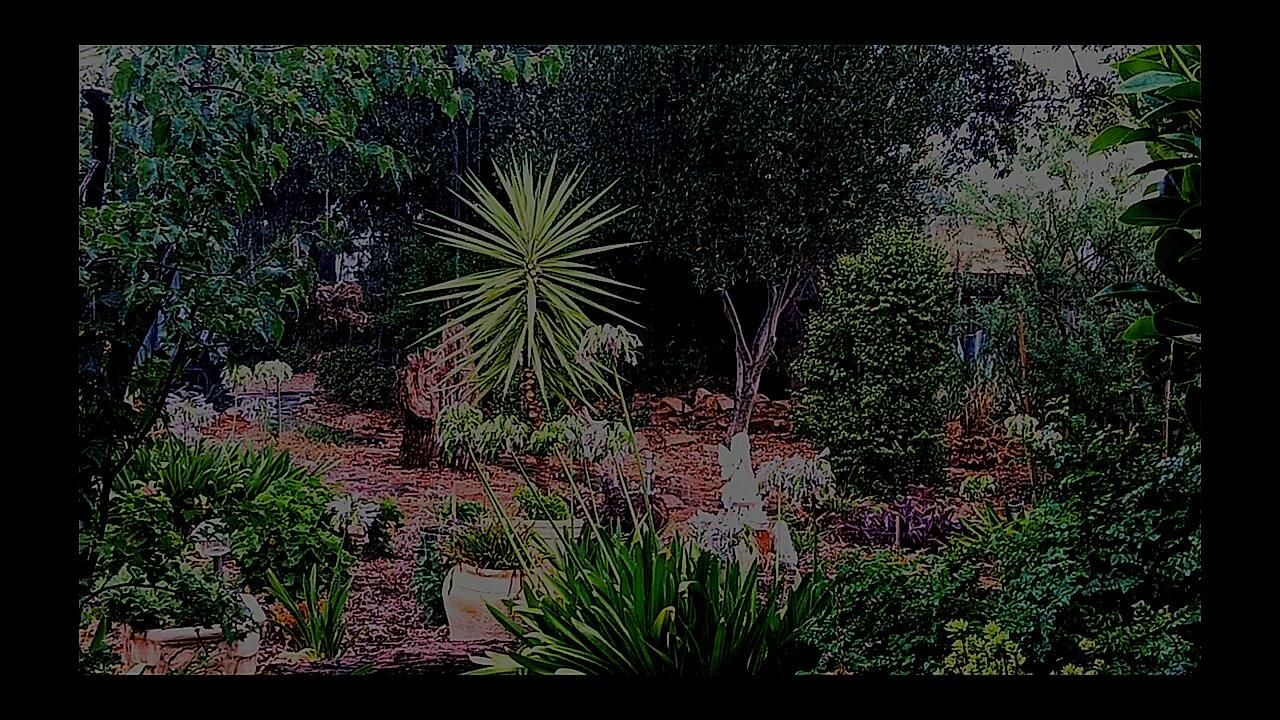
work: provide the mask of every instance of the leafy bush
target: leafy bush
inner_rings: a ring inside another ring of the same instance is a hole
[[[107,528],[102,545],[99,572],[102,578],[109,577],[128,567],[134,575],[147,580],[158,579],[165,574],[171,562],[182,555],[187,540],[175,525],[172,501],[161,491],[138,488],[121,492],[116,496],[113,521]]]
[[[501,524],[488,519],[483,519],[472,523],[446,537],[441,544],[440,551],[453,564],[465,563],[479,568],[495,570],[516,570],[521,568],[518,552],[507,532]]]
[[[822,650],[820,669],[859,673],[920,674],[935,671],[945,654],[944,627],[951,618],[969,617],[976,600],[978,570],[975,565],[952,563],[946,556],[930,555],[911,556],[890,550],[880,550],[866,557],[855,555],[839,566],[832,582],[834,610],[825,622],[816,627],[811,636]]]
[[[296,599],[282,584],[271,570],[266,571],[271,595],[281,604],[287,614],[276,620],[298,651],[306,651],[318,658],[336,658],[342,653],[345,637],[344,610],[353,579],[349,572],[333,571],[326,596],[320,596],[317,569],[313,565],[301,584],[301,595]]]
[[[838,476],[862,494],[898,491],[911,484],[934,485],[941,477],[943,454],[941,431],[944,410],[938,396],[955,361],[948,339],[954,294],[943,250],[916,236],[900,232],[874,235],[859,255],[840,257],[822,284],[821,307],[810,316],[805,347],[797,368],[803,388],[798,397],[797,428],[831,450],[833,465]]]
[[[216,446],[201,442],[189,445],[176,439],[163,439],[141,446],[121,473],[120,482],[123,487],[133,488],[152,487],[161,492],[170,505],[174,526],[185,535],[203,520],[228,508],[254,499],[282,478],[301,478],[309,472],[293,464],[289,451],[264,447],[259,449],[230,445]]]
[[[1021,670],[1026,659],[1019,650],[1017,644],[1010,640],[1008,635],[995,623],[987,623],[979,633],[969,633],[968,624],[963,619],[946,624],[945,631],[953,638],[952,651],[943,661],[943,667],[935,674],[980,675],[1007,675],[1026,674]]]
[[[228,512],[225,522],[232,531],[232,555],[245,582],[255,588],[267,588],[267,570],[274,570],[286,588],[297,588],[307,569],[314,565],[323,568],[343,568],[350,565],[352,558],[344,548],[344,537],[328,527],[329,505],[334,499],[334,492],[316,475],[308,474],[302,477],[290,477],[276,481],[268,491]]]
[[[734,562],[724,566],[716,555],[684,543],[678,536],[665,546],[654,532],[641,531],[628,538],[610,534],[597,535],[597,541],[570,550],[566,558],[553,560],[553,568],[545,574],[546,584],[526,583],[524,599],[514,605],[515,620],[494,611],[494,615],[520,641],[521,647],[511,654],[489,654],[478,674],[509,672],[636,675],[789,674],[808,669],[816,658],[801,636],[827,609],[827,584],[821,578],[808,574],[784,595],[784,583],[773,583],[761,602],[760,577],[754,564],[745,572]]]
[[[441,552],[438,533],[430,531],[423,531],[416,556],[412,584],[416,603],[427,625],[437,625],[443,623],[446,617],[443,605],[442,586],[447,573],[455,564]]]
[[[100,601],[108,618],[125,623],[138,630],[196,626],[201,627],[219,626],[225,638],[231,640],[243,637],[249,611],[237,592],[226,584],[221,577],[210,571],[198,570],[184,563],[170,563],[161,576],[152,579],[136,578],[126,569],[112,579],[112,585],[121,585],[103,592]]]
[[[517,503],[522,517],[535,520],[551,520],[556,521],[567,520],[571,517],[569,507],[564,499],[554,494],[542,491],[530,483],[526,483],[515,490],[513,496]]]
[[[317,384],[335,397],[361,407],[387,407],[393,399],[397,380],[395,370],[382,362],[377,353],[368,346],[353,345],[340,348],[324,353],[317,363]]]

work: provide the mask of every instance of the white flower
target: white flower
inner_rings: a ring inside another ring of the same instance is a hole
[[[686,521],[686,526],[690,531],[695,543],[719,556],[722,560],[727,561],[733,557],[736,547],[741,541],[742,527],[725,515],[714,515],[701,511]]]
[[[784,520],[780,519],[775,522],[773,529],[774,547],[781,562],[790,567],[798,567],[799,559],[788,525]]]

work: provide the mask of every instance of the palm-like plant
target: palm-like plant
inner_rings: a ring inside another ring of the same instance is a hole
[[[535,382],[545,404],[550,396],[566,400],[583,399],[589,389],[609,387],[599,368],[574,362],[581,336],[591,325],[584,308],[590,307],[631,323],[628,319],[598,301],[607,298],[632,302],[604,288],[611,286],[640,289],[598,274],[580,258],[639,243],[627,242],[584,248],[592,232],[627,211],[614,206],[587,218],[587,214],[613,185],[567,210],[568,202],[583,176],[575,169],[555,185],[555,159],[546,173],[536,178],[528,157],[518,163],[513,155],[506,170],[495,162],[495,172],[505,194],[506,204],[471,173],[463,180],[473,199],[454,193],[483,220],[482,227],[432,212],[453,224],[455,229],[426,226],[432,236],[451,246],[496,260],[500,266],[410,292],[440,294],[417,303],[457,300],[447,324],[458,322],[467,328],[478,392],[482,395],[500,387],[508,391],[517,367],[522,368],[526,411],[536,423],[539,418]],[[444,330],[443,326],[417,341],[421,342]]]

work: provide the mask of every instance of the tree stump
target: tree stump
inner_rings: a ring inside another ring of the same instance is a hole
[[[468,342],[461,326],[453,325],[444,330],[444,339],[440,345],[410,355],[406,360],[406,366],[400,373],[397,393],[403,416],[404,427],[400,453],[400,463],[406,467],[425,467],[440,456],[441,446],[436,420],[444,409],[459,402],[472,402],[474,398],[474,368],[470,360]]]

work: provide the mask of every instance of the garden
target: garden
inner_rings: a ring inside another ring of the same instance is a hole
[[[1192,675],[1202,664],[1200,46],[621,45],[270,46],[81,46],[77,401],[77,667],[82,674],[447,675]]]

